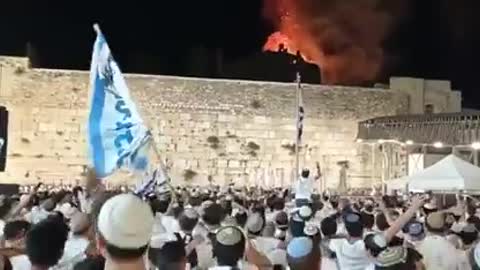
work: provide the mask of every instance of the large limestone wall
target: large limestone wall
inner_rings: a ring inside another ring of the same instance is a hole
[[[192,180],[197,183],[206,183],[209,175],[218,183],[233,180],[237,183],[252,184],[262,179],[272,182],[288,184],[291,179],[294,157],[291,150],[295,135],[295,84],[253,82],[138,75],[126,75],[128,83],[146,121],[150,124],[156,139],[158,148],[171,166],[171,174],[175,181],[183,181],[186,169],[196,173]],[[78,71],[29,69],[27,60],[23,58],[0,58],[0,104],[7,106],[10,112],[8,156],[6,173],[0,173],[0,182],[35,182],[41,180],[47,182],[73,182],[79,179],[87,163],[86,122],[89,107],[88,100],[89,85],[88,72]],[[369,186],[371,165],[368,156],[355,142],[358,121],[379,116],[408,113],[408,96],[398,91],[374,89],[305,85],[303,94],[306,113],[304,141],[305,146],[301,154],[301,164],[314,168],[316,162],[320,163],[328,186],[337,186],[339,169],[337,161],[350,160],[349,186]]]

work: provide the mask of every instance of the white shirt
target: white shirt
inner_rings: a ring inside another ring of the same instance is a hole
[[[351,243],[346,239],[331,239],[329,245],[331,251],[335,252],[338,264],[341,270],[364,270],[370,263],[370,262],[363,240],[358,240],[352,243]]]
[[[436,235],[428,235],[417,247],[418,251],[423,257],[423,261],[426,267],[426,270],[446,270],[457,269],[458,263],[457,256],[458,252],[452,244],[447,240],[443,237]]]
[[[268,237],[256,237],[252,239],[252,241],[257,250],[265,255],[277,249],[278,246],[280,245],[281,241],[277,239]]]
[[[33,224],[35,224],[47,218],[50,213],[42,208],[43,207],[35,206],[34,206],[29,214],[27,214],[26,219],[32,223]]]
[[[59,261],[55,268],[58,269],[73,269],[74,265],[79,262],[86,258],[85,252],[88,247],[90,243],[87,238],[72,236],[65,244],[64,253],[62,257]]]
[[[20,255],[16,256],[10,257],[10,261],[13,270],[30,270],[31,268],[31,264],[29,260],[27,255]]]
[[[180,226],[178,222],[173,216],[169,216],[161,213],[156,213],[153,229],[153,235],[164,233],[176,233],[181,231]]]
[[[0,219],[0,237],[3,237],[4,231],[3,233],[4,229],[6,222],[4,220]]]
[[[311,193],[313,190],[313,180],[310,178],[306,178],[300,177],[298,181],[295,184],[295,199],[306,199],[310,200],[311,198]]]
[[[244,261],[239,261],[237,265],[237,268],[241,270],[254,270],[258,269],[257,267]],[[229,266],[214,266],[207,269],[212,270],[230,270],[233,269]]]

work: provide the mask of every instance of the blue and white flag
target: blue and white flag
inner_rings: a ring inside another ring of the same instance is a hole
[[[96,174],[99,178],[103,178],[113,173],[117,168],[126,167],[132,170],[141,170],[145,171],[148,167],[148,159],[147,150],[151,137],[149,131],[140,116],[135,105],[130,96],[129,90],[122,74],[117,64],[114,60],[106,40],[97,25],[95,25],[97,36],[93,49],[90,78],[92,91],[91,104],[88,127],[90,158],[94,166]]]
[[[148,175],[146,180],[137,187],[134,194],[140,197],[144,198],[148,197],[153,194],[165,194],[170,192],[168,184],[169,181],[166,172],[161,168],[157,168],[152,173]]]

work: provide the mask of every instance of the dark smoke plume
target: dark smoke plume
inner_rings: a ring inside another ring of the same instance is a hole
[[[408,1],[404,0],[265,0],[264,14],[282,34],[286,35],[292,42],[291,46],[299,49],[306,59],[319,65],[322,73],[322,83],[329,84],[356,85],[368,84],[379,79],[387,58],[382,47],[386,37],[401,16],[405,12]]]

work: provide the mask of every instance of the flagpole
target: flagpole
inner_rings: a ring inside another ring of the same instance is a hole
[[[301,81],[301,76],[299,71],[297,71],[296,74],[296,80],[297,84],[296,91],[296,108],[295,106],[296,112],[296,135],[295,152],[296,156],[295,157],[295,180],[293,181],[297,181],[299,177],[299,151],[300,147],[299,128],[300,115],[299,113],[300,101]]]

